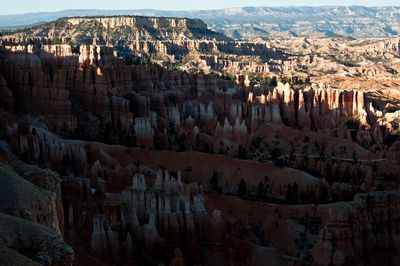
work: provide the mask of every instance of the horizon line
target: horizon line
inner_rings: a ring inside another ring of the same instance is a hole
[[[19,13],[7,14],[0,14],[0,16],[11,16],[32,14],[51,13],[57,13],[69,11],[151,11],[174,12],[185,12],[208,11],[213,11],[229,9],[242,8],[299,8],[303,7],[312,8],[337,7],[354,7],[377,8],[400,8],[400,5],[383,5],[379,6],[357,5],[298,5],[293,5],[271,6],[264,5],[262,6],[238,6],[218,8],[212,9],[213,8],[207,9],[181,9],[183,10],[175,9],[158,9],[152,8],[130,9],[89,9],[85,8],[79,9],[66,9],[50,11],[36,11]]]

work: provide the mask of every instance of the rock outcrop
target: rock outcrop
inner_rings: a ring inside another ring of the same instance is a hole
[[[11,166],[2,164],[0,167],[0,180],[2,192],[0,198],[0,231],[1,229],[0,244],[6,254],[11,252],[4,249],[8,247],[33,260],[42,264],[61,265],[72,265],[74,256],[72,248],[64,243],[62,236],[63,228],[63,211],[61,201],[61,193],[60,180],[55,179],[55,175],[49,171],[47,172],[39,169],[35,167],[16,162],[16,166],[18,170],[24,173],[22,177],[13,170]],[[18,259],[19,254],[16,258],[16,262],[20,261],[29,260],[22,257]],[[11,259],[4,264],[11,263]],[[36,187],[32,182],[38,185]]]
[[[74,253],[71,247],[65,244],[59,235],[47,227],[30,222],[24,219],[14,217],[0,212],[0,228],[2,233],[0,239],[1,245],[12,248],[22,253],[27,252],[25,255],[38,262],[41,264],[62,265],[72,265],[74,256]]]
[[[311,254],[318,265],[363,265],[367,263],[373,263],[379,265],[396,265],[398,261],[399,247],[398,239],[399,235],[398,203],[400,198],[399,192],[377,192],[368,194],[357,194],[353,202],[345,203],[340,203],[327,207],[329,214],[325,225],[320,232],[320,238],[311,250]],[[386,254],[383,258],[378,254]]]

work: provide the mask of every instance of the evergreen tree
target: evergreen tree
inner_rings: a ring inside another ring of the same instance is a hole
[[[286,191],[285,200],[290,203],[292,199],[292,185],[290,184],[289,183]]]
[[[293,204],[297,203],[299,198],[299,187],[296,182],[292,185],[293,184],[289,184],[286,192],[285,199],[288,203]]]
[[[320,188],[319,199],[319,203],[322,204],[328,203],[329,199],[329,194],[328,190],[326,186],[321,186]]]
[[[292,201],[293,203],[297,203],[299,198],[299,187],[297,183],[294,183],[292,187]]]
[[[219,179],[218,174],[214,169],[213,174],[210,180],[210,186],[212,190],[217,191],[218,189],[218,185]]]
[[[241,145],[239,145],[237,157],[239,159],[246,160],[247,158],[247,152],[245,148]]]
[[[247,191],[247,189],[245,181],[242,179],[241,179],[238,186],[238,194],[239,196],[243,196],[246,195]]]

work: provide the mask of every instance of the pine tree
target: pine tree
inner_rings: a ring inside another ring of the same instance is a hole
[[[210,180],[210,186],[212,190],[217,191],[218,189],[218,185],[219,179],[218,174],[214,169],[213,174]]]
[[[241,179],[238,186],[238,194],[239,196],[243,196],[246,195],[247,191],[247,189],[245,181],[242,179]]]

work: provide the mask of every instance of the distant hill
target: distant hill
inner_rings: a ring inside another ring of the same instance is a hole
[[[364,37],[388,37],[400,35],[400,7],[374,7],[352,6],[347,7],[339,6],[327,6],[325,7],[254,7],[232,8],[213,10],[179,11],[139,10],[67,10],[58,12],[32,13],[21,15],[12,15],[0,16],[0,27],[12,27],[50,21],[63,17],[78,16],[100,16],[123,15],[137,15],[150,16],[199,18],[205,21],[211,29],[215,30],[237,39],[278,36],[313,36],[330,37],[335,36]]]

